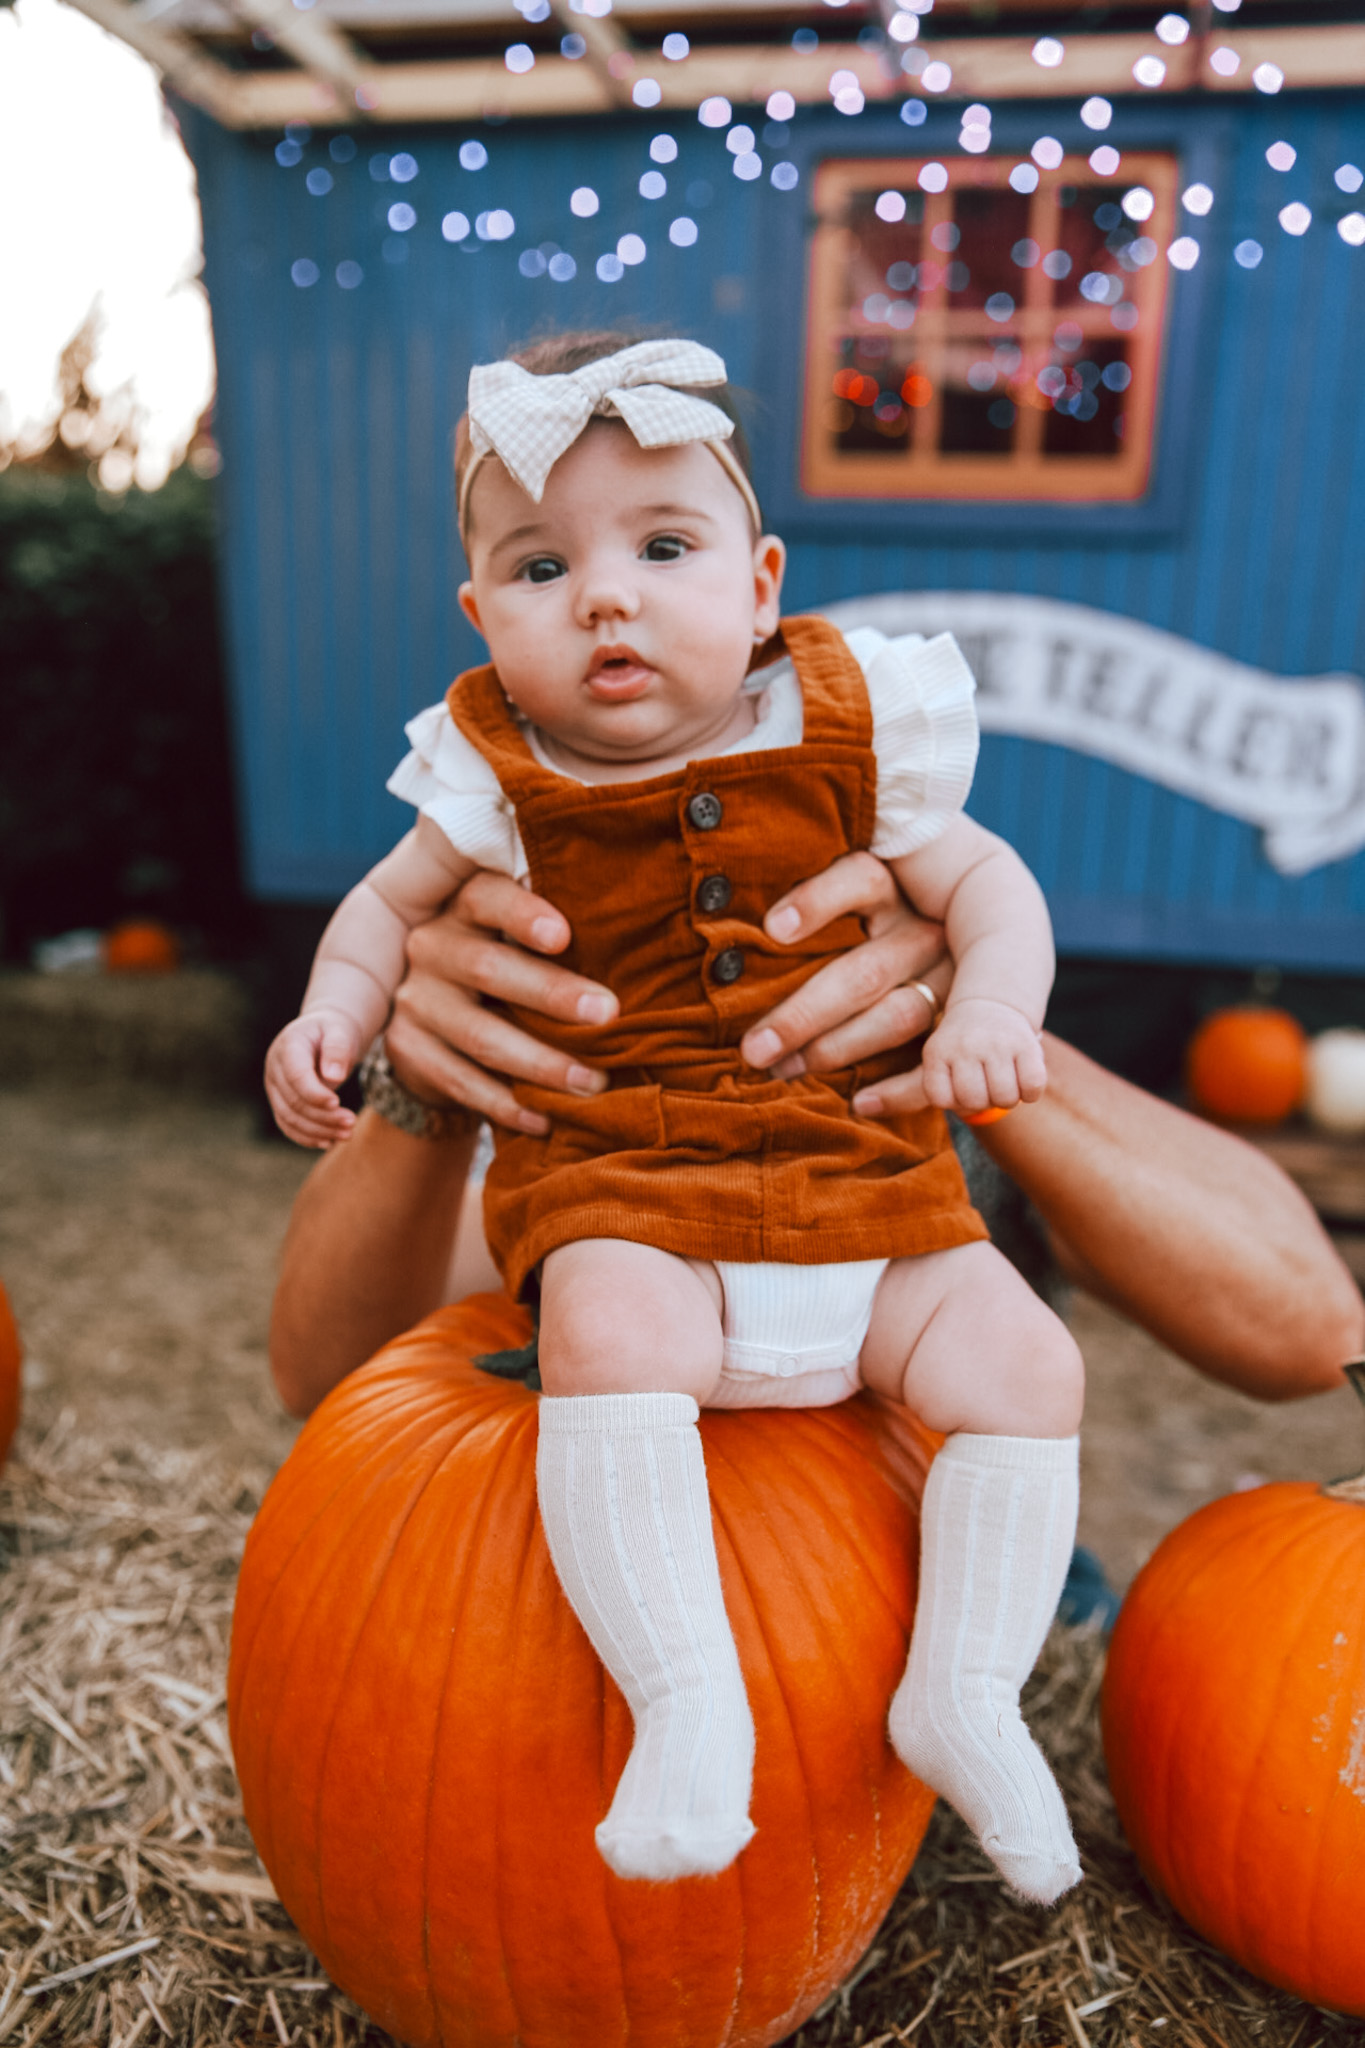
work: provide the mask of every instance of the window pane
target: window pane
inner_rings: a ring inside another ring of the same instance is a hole
[[[1125,344],[1095,339],[1085,343],[1078,353],[1054,352],[1052,372],[1042,387],[1046,390],[1063,378],[1062,386],[1049,391],[1050,407],[1044,422],[1043,451],[1046,456],[1100,456],[1114,459],[1122,453],[1127,394],[1132,385]]]
[[[1018,411],[1012,392],[1022,361],[1022,353],[1016,341],[985,332],[973,338],[956,337],[944,350],[940,447],[944,453],[1009,454]]]
[[[954,254],[965,275],[948,281],[953,306],[980,310],[992,295],[1004,293],[1019,301],[1024,295],[1024,271],[1013,251],[1029,239],[1030,198],[1006,187],[993,189],[965,188],[953,194],[953,223],[960,235]]]

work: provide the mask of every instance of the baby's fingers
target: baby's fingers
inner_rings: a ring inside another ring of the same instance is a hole
[[[1024,1103],[1038,1100],[1046,1090],[1047,1075],[1045,1058],[1040,1040],[1019,1054],[1015,1062],[1019,1097]]]

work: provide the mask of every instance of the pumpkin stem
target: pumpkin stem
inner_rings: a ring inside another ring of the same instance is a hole
[[[1365,1471],[1323,1485],[1322,1492],[1329,1497],[1365,1505]],[[1343,1370],[1358,1398],[1365,1404],[1365,1353],[1343,1363]]]

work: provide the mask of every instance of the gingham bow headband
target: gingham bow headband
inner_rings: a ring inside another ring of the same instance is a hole
[[[693,394],[693,388],[721,385],[727,380],[724,361],[706,346],[680,338],[641,341],[571,372],[538,375],[509,360],[473,367],[469,378],[468,413],[473,458],[466,467],[460,495],[459,520],[463,531],[473,478],[482,459],[493,453],[534,502],[540,502],[550,470],[595,416],[621,418],[642,448],[657,448],[701,441],[708,445],[742,493],[757,529],[762,524],[753,488],[727,444],[735,426],[720,408]]]

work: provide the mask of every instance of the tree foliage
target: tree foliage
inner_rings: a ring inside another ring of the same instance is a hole
[[[78,471],[15,464],[0,476],[0,881],[5,954],[22,960],[34,939],[79,925],[104,926],[121,916],[152,913],[199,932],[217,949],[241,943],[248,917],[240,886],[223,668],[215,603],[213,485],[182,466],[159,492],[111,495],[95,486],[82,463]]]

